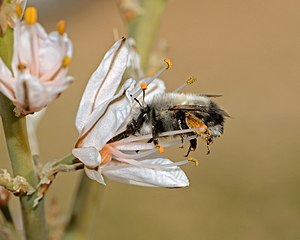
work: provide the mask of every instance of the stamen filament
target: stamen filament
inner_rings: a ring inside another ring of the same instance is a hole
[[[159,70],[156,74],[151,77],[145,79],[144,82],[145,84],[149,85],[153,80],[158,78],[163,72],[171,67],[171,64],[172,66],[170,59],[167,63],[166,61],[167,64],[168,65],[164,67]],[[141,93],[144,90],[141,88],[137,89],[133,89],[133,96],[131,97],[135,98],[138,98]]]
[[[116,149],[117,148],[110,147],[112,146],[107,145],[108,148],[111,152],[113,156],[113,158],[119,157],[124,158],[142,158],[152,154],[158,150],[156,149],[155,149],[139,152],[141,153],[127,154],[125,153]]]
[[[190,162],[189,160],[185,160],[177,162],[166,164],[153,164],[143,163],[143,162],[132,159],[114,158],[115,159],[121,162],[124,162],[134,166],[142,167],[147,168],[159,170],[161,170],[178,166],[186,164]],[[107,166],[106,169],[110,167],[108,166]]]
[[[189,129],[179,130],[164,132],[159,134],[159,137],[172,136],[176,135],[181,134],[203,130],[202,128],[193,128]],[[117,143],[123,144],[125,143],[137,141],[141,140],[145,140],[150,139],[152,138],[152,134],[145,134],[147,135],[135,136],[131,136],[125,139],[123,139],[119,141],[114,143],[114,144]]]

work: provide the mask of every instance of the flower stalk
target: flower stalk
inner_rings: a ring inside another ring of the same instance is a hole
[[[34,168],[28,140],[25,117],[20,118],[15,116],[13,104],[4,96],[0,93],[0,112],[2,119],[6,142],[13,170],[14,176],[23,176],[31,186],[37,186],[38,182],[38,178],[34,171]],[[26,239],[45,239],[44,207],[42,202],[34,209],[32,204],[36,196],[35,193],[30,196],[22,195],[20,199],[23,221],[23,225],[26,237]],[[7,66],[10,66],[12,56],[13,44],[13,33],[10,28],[3,37],[0,38],[0,56]]]
[[[92,239],[95,232],[99,227],[96,220],[100,216],[99,212],[101,208],[101,202],[103,198],[104,189],[105,187],[96,182],[89,179],[85,173],[82,173],[80,183],[77,190],[75,201],[73,205],[72,212],[66,234],[65,239],[68,240]]]
[[[128,22],[128,37],[135,39],[136,43],[137,50],[141,58],[141,64],[144,71],[148,66],[149,56],[152,49],[153,44],[159,23],[166,4],[166,0],[152,0],[154,1],[141,0],[141,4],[143,9],[143,13],[135,17],[135,18]]]

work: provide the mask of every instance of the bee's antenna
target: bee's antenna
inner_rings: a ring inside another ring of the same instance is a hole
[[[141,108],[143,108],[142,103],[141,105],[140,101],[136,98],[133,99],[139,104]]]
[[[193,76],[192,76],[188,78],[183,85],[182,85],[175,90],[173,92],[177,93],[183,89],[187,86],[192,84],[197,81],[197,78]]]

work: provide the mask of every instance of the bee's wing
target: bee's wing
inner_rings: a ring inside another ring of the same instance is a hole
[[[173,106],[168,109],[169,110],[174,110],[191,111],[195,111],[206,112],[208,111],[208,107],[203,105],[179,105],[177,106]]]
[[[204,96],[210,98],[222,97],[224,95],[220,94],[202,94],[199,96]]]
[[[219,108],[218,113],[223,116],[231,118],[230,117],[230,116],[227,112],[222,109],[220,109]]]
[[[169,108],[168,110],[174,111],[178,110],[194,112],[196,111],[201,112],[207,114],[208,114],[209,108],[207,106],[201,105],[177,105],[179,106],[174,106]],[[230,115],[228,113],[221,109],[216,109],[217,113],[221,115],[226,117],[230,117]]]

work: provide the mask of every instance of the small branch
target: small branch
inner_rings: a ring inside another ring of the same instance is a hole
[[[0,169],[0,185],[4,187],[9,191],[16,195],[17,196],[26,195],[30,195],[34,193],[35,191],[35,189],[29,184],[25,178],[21,176],[17,176],[14,178],[12,178],[6,169]]]
[[[40,181],[38,185],[37,195],[34,201],[33,207],[36,207],[41,200],[42,200],[48,189],[54,180],[56,176],[59,172],[67,172],[79,170],[84,168],[84,165],[80,162],[71,154],[60,160],[56,162],[48,163],[41,169],[39,176]]]

